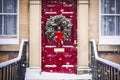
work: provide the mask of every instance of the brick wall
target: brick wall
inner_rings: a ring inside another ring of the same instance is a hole
[[[120,52],[102,52],[100,55],[100,57],[111,61],[116,63],[120,64]]]
[[[18,55],[18,51],[0,51],[0,63],[6,61],[17,57]]]

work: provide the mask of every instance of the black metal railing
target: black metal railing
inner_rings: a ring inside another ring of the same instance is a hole
[[[26,55],[27,49],[27,45],[28,41],[26,40],[22,40],[22,42],[20,48],[19,53],[17,57],[13,59],[0,63],[0,80],[24,80],[25,79],[25,75],[27,64],[26,60],[27,61],[26,57],[27,59]]]
[[[120,64],[115,63],[111,61],[101,58],[98,56],[98,52],[96,46],[95,40],[91,40],[90,44],[91,46],[91,65],[90,66],[92,70],[91,73],[92,71],[92,77],[93,75],[92,80],[120,80]]]

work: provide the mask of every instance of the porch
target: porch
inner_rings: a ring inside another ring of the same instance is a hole
[[[87,73],[88,74],[82,74],[78,75],[74,74],[70,74],[58,73],[42,72],[40,74],[40,69],[38,68],[27,68],[26,75],[25,76],[25,80],[57,80],[55,79],[64,80],[91,80],[92,78],[91,74]]]
[[[0,63],[0,80],[47,80],[45,79],[50,80],[48,79],[53,80],[59,79],[62,80],[120,80],[120,67],[119,63],[115,63],[115,62],[104,59],[99,57],[95,41],[93,40],[90,41],[91,50],[90,65],[88,68],[83,67],[79,68],[78,69],[79,74],[75,75],[77,74],[71,74],[55,73],[42,72],[41,73],[40,68],[26,68],[28,67],[28,63],[26,61],[26,55],[27,45],[27,41],[25,40],[23,40],[21,44],[21,46],[19,52],[18,57],[4,62]],[[83,71],[89,71],[86,73]],[[84,72],[85,73],[80,73],[83,72]]]

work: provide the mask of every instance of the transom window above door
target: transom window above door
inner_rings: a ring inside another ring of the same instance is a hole
[[[120,44],[120,0],[100,0],[100,43],[103,44]]]
[[[3,40],[5,41],[4,42],[3,44],[7,44],[9,42],[5,43],[7,42],[5,40],[10,39],[13,41],[12,42],[14,41],[15,42],[16,42],[15,39],[16,39],[18,38],[18,11],[19,13],[18,7],[19,9],[18,4],[18,0],[0,0],[0,41]],[[11,39],[14,39],[15,40],[13,40]],[[9,41],[10,43],[10,40]]]

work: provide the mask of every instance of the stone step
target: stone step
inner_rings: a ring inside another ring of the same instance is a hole
[[[79,66],[77,70],[77,74],[90,74],[91,73],[91,69],[89,67],[85,66]]]
[[[25,80],[57,80],[55,79],[64,80],[93,80],[91,78],[93,77],[89,74],[82,74],[78,75],[74,74],[70,74],[58,73],[42,72],[41,72],[39,68],[27,68],[26,75],[25,76]]]

